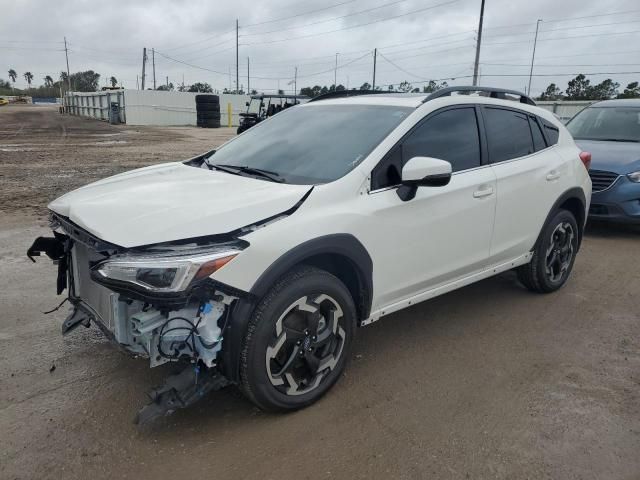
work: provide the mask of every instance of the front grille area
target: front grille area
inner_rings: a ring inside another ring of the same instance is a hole
[[[71,273],[73,277],[74,291],[74,296],[78,297],[94,310],[96,314],[100,316],[103,323],[109,330],[114,331],[113,304],[114,298],[116,294],[103,286],[98,284],[91,279],[89,265],[90,261],[96,254],[89,248],[83,244],[76,242],[73,246],[71,253],[72,259],[72,269]]]
[[[607,189],[614,184],[619,176],[617,173],[605,171],[595,170],[590,170],[589,173],[592,183],[592,192],[599,192]]]

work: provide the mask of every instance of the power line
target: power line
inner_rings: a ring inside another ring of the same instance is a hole
[[[284,17],[246,25],[241,25],[241,28],[246,28],[254,26],[272,23],[287,20],[309,14],[327,10],[341,6],[347,4],[352,3],[357,0],[349,0],[343,2],[326,7],[321,8],[301,13],[287,17]]]
[[[377,10],[408,1],[409,0],[397,0],[395,1],[378,6],[359,11],[344,15],[324,20],[309,23],[291,27],[278,29],[265,32],[256,33],[252,33],[241,35],[241,37],[256,36],[282,32],[282,31],[293,30],[315,25],[326,23],[345,18]]]
[[[538,39],[538,42],[547,41],[553,41],[569,39],[578,38],[589,38],[599,36],[619,35],[632,34],[640,33],[640,30],[633,30],[635,31],[621,32],[611,32],[596,34],[582,35],[570,36],[551,38],[542,39]],[[512,42],[495,42],[485,43],[485,45],[510,45],[518,43],[531,43],[531,41],[516,41]]]
[[[411,76],[415,78],[421,78],[421,76],[417,75],[414,74],[406,70],[393,62],[380,52],[378,50],[379,55],[384,59],[390,64],[399,70],[410,76]]]
[[[638,63],[620,63],[618,64],[546,64],[536,64],[535,67],[587,67],[603,67],[634,66],[638,66]],[[529,67],[529,64],[521,64],[499,63],[487,63],[481,62],[481,65],[490,66],[502,66],[525,67]]]
[[[235,32],[235,28],[232,30],[230,30],[223,33],[210,36],[200,40],[189,43],[174,47],[167,48],[166,51],[172,51],[184,48],[190,46],[205,42],[217,38],[222,37],[231,33]],[[230,39],[220,43],[221,44],[214,45],[214,47],[225,43],[233,39]]]
[[[368,52],[368,53],[348,62],[345,63],[337,66],[333,68],[318,72],[315,72],[311,74],[303,75],[298,75],[298,79],[301,78],[306,78],[315,76],[320,75],[325,73],[334,72],[334,69],[340,69],[352,64],[364,58],[369,56],[372,52]]]
[[[551,29],[539,30],[540,33],[559,31],[565,31],[577,29],[598,27],[603,26],[609,26],[627,24],[631,24],[640,23],[640,20],[635,20],[633,21],[617,22],[601,24],[594,24],[571,27],[567,27],[555,28]],[[529,35],[535,33],[534,31],[525,31],[527,32],[507,33],[494,34],[486,38],[505,37],[524,35]]]
[[[419,13],[439,7],[456,3],[461,0],[449,0],[449,1],[427,7],[402,14],[382,19],[375,20],[373,21],[324,32],[319,32],[311,34],[286,38],[268,41],[263,41],[244,44],[245,46],[256,45],[261,45],[281,42],[286,41],[313,37],[361,27],[392,20],[410,15],[413,15]]]
[[[612,16],[640,12],[637,8],[636,10],[632,10],[619,12],[607,13],[592,15],[576,17],[568,17],[556,19],[545,20],[545,23],[559,23],[590,18],[599,18],[608,16]],[[530,22],[528,23],[514,24],[489,27],[484,28],[484,30],[488,30],[510,28],[514,28],[524,26],[530,26],[534,24]]]

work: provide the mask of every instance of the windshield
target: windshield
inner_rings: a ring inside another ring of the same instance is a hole
[[[630,107],[590,107],[583,110],[567,124],[567,128],[575,139],[590,140],[600,140],[619,141],[640,142],[640,108]]]
[[[261,99],[256,99],[252,98],[249,104],[248,108],[247,113],[251,113],[256,114],[260,113],[260,108],[262,101]]]
[[[331,182],[345,175],[354,168],[404,119],[412,112],[414,108],[371,105],[315,105],[287,109],[252,128],[222,147],[206,160],[209,164],[247,167],[264,170],[278,175],[282,181],[292,184],[314,184]]]

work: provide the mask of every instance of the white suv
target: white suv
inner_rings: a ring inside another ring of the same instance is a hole
[[[92,322],[125,350],[150,359],[151,367],[170,361],[184,361],[187,368],[152,395],[153,403],[142,411],[141,421],[191,403],[208,391],[234,382],[263,410],[293,410],[312,404],[335,383],[346,366],[356,329],[394,312],[509,269],[516,269],[523,285],[536,292],[553,292],[566,283],[578,251],[590,201],[589,154],[580,150],[560,121],[519,92],[473,87],[455,87],[428,96],[384,94],[322,98],[291,108],[243,133],[217,149],[187,161],[157,165],[117,175],[70,192],[51,203],[53,238],[37,238],[28,255],[44,253],[59,263],[58,294],[66,288],[73,310],[63,325],[63,333]]]

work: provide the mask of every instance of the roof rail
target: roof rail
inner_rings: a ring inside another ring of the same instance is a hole
[[[340,91],[333,91],[323,94],[314,97],[306,103],[317,101],[354,96],[376,94],[380,94],[391,93],[387,91],[375,90],[342,90]]]
[[[519,97],[521,103],[532,105],[536,105],[533,99],[523,93],[518,91],[499,88],[475,86],[454,86],[441,89],[431,94],[424,99],[423,103],[440,97],[449,96],[454,92],[467,92],[471,93],[476,92],[487,92],[491,98],[506,99],[505,93],[507,94]]]

